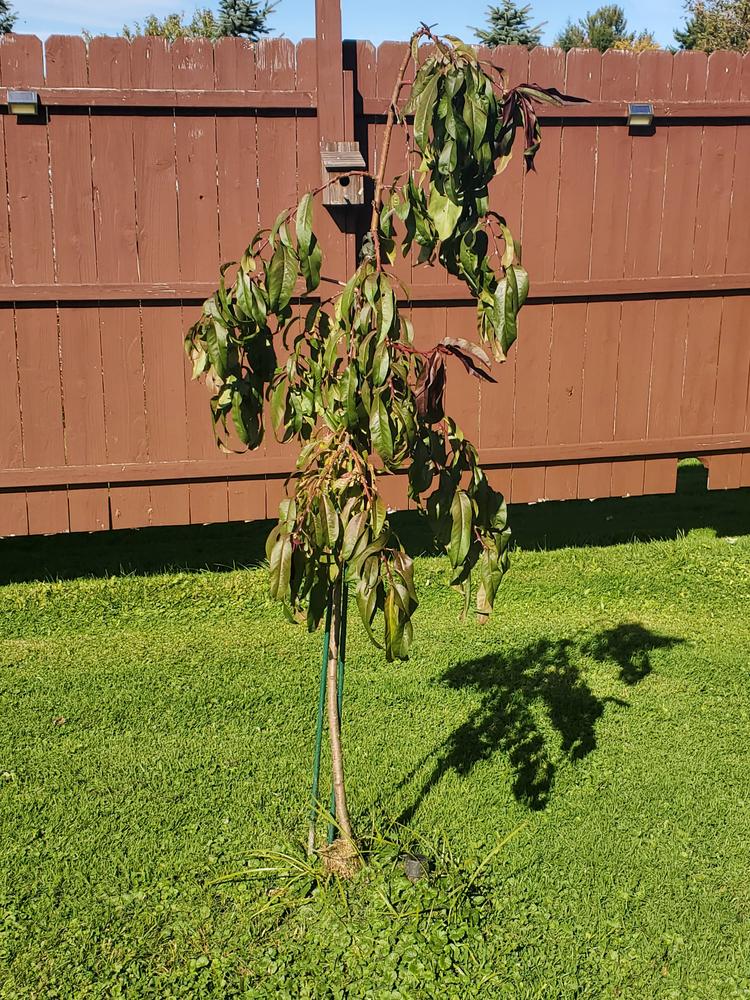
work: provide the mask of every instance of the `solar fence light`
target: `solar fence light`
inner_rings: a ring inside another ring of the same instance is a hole
[[[29,116],[38,114],[38,109],[39,101],[37,92],[29,90],[7,90],[7,102],[10,113],[19,116]]]
[[[649,127],[653,124],[654,110],[652,103],[628,103],[628,126],[632,128],[640,128]]]

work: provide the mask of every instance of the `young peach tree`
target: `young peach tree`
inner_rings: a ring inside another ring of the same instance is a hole
[[[395,84],[373,186],[372,218],[354,273],[333,298],[319,294],[323,253],[313,228],[313,191],[254,236],[228,283],[229,264],[222,266],[219,286],[185,339],[195,379],[205,375],[213,393],[210,403],[218,439],[223,444],[229,425],[246,448],[255,449],[263,442],[267,406],[277,439],[300,442],[296,473],[267,542],[271,595],[282,603],[289,617],[317,630],[328,611],[327,710],[336,819],[344,843],[353,844],[344,777],[337,678],[343,631],[342,593],[351,585],[365,630],[389,661],[407,658],[413,639],[413,617],[417,604],[412,561],[392,527],[379,489],[384,477],[406,469],[410,496],[427,518],[452,567],[452,581],[470,600],[473,578],[477,613],[481,621],[489,615],[508,564],[510,532],[503,497],[490,486],[474,446],[444,409],[447,366],[453,358],[479,379],[492,381],[490,355],[503,362],[516,337],[518,313],[528,294],[529,278],[520,261],[520,251],[502,215],[489,207],[488,184],[507,164],[520,131],[527,168],[531,168],[541,140],[534,101],[562,102],[565,95],[533,85],[509,86],[504,73],[482,63],[474,50],[453,37],[438,38],[424,25],[414,35]],[[416,254],[416,265],[440,265],[465,283],[477,302],[476,332],[446,337],[427,351],[416,349],[411,321],[401,310],[402,284],[390,270],[398,254]],[[408,129],[411,149],[409,169],[396,185],[383,182],[393,127]],[[302,294],[314,299],[302,318],[294,307]],[[407,100],[401,100],[410,63],[415,68]]]

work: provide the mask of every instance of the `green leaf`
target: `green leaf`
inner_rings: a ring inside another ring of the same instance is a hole
[[[460,490],[455,493],[451,507],[452,528],[448,554],[452,565],[455,568],[462,564],[468,553],[471,543],[472,513],[472,504],[467,492]]]
[[[272,312],[277,312],[279,309],[279,303],[284,273],[284,264],[285,256],[283,246],[278,246],[267,268],[266,285],[268,296],[269,307]]]
[[[243,401],[240,391],[235,389],[232,394],[232,416],[237,436],[244,445],[248,445],[250,441],[250,434],[244,422]]]
[[[272,422],[275,431],[278,436],[280,430],[284,427],[289,386],[289,382],[286,378],[282,378],[277,385],[271,394],[270,407]]]
[[[391,662],[400,656],[402,635],[403,631],[400,621],[399,609],[397,605],[394,590],[390,589],[386,596],[384,606],[385,630],[385,643],[386,661]]]
[[[487,115],[477,98],[473,96],[467,96],[464,101],[463,114],[464,121],[469,129],[472,139],[472,149],[475,155],[479,152],[479,150],[485,139],[485,135],[487,130]]]
[[[249,318],[253,318],[253,302],[252,293],[250,287],[252,283],[247,275],[239,269],[235,284],[236,303],[243,316]]]
[[[393,562],[401,576],[407,589],[409,595],[415,608],[417,604],[417,596],[414,583],[413,568],[413,559],[400,549],[396,549],[393,554]]]
[[[373,359],[372,376],[374,386],[379,387],[383,385],[386,380],[390,365],[390,354],[387,340],[383,339],[378,344],[375,351]]]
[[[364,584],[360,583],[356,591],[356,598],[360,617],[371,641],[378,649],[383,649],[382,644],[376,639],[372,630],[372,623],[376,612],[377,594],[377,588],[368,589]]]
[[[462,212],[461,206],[456,204],[432,185],[429,198],[428,210],[441,241],[448,240],[454,231]]]
[[[296,230],[299,259],[302,273],[306,283],[306,289],[309,293],[318,287],[320,280],[320,271],[322,260],[322,251],[312,230],[313,204],[311,193],[307,193],[302,198],[297,209],[296,220]]]
[[[518,311],[523,306],[527,299],[529,288],[529,275],[525,268],[516,263],[513,268],[517,283]]]
[[[227,368],[228,347],[227,342],[227,329],[216,319],[206,327],[206,343],[208,355],[212,366],[218,377],[222,379],[226,376]]]
[[[309,253],[312,237],[312,224],[313,202],[312,195],[308,192],[301,198],[296,215],[296,231],[298,246],[305,254]]]
[[[263,289],[254,281],[249,282],[252,299],[251,306],[251,313],[258,326],[262,328],[266,326],[267,318],[267,301]]]
[[[271,596],[278,600],[284,600],[289,590],[289,584],[291,572],[292,552],[292,545],[290,536],[283,536],[278,538],[272,550],[270,561],[270,586]]]
[[[374,505],[371,508],[371,518],[372,532],[374,537],[378,537],[382,532],[387,516],[387,509],[385,504],[380,496],[376,496]]]
[[[266,283],[270,310],[277,314],[283,311],[291,299],[296,281],[298,270],[298,261],[293,249],[289,246],[282,244],[277,247],[268,267]]]
[[[416,100],[414,126],[414,138],[421,150],[425,150],[428,144],[430,127],[432,122],[434,107],[438,97],[439,76],[434,74]]]
[[[321,499],[321,508],[323,523],[325,530],[324,543],[328,548],[333,549],[338,539],[340,531],[340,524],[338,515],[332,502],[328,496],[324,494]]]
[[[285,209],[278,214],[275,220],[269,236],[269,243],[273,244],[275,241],[280,229],[284,223],[289,212]]]
[[[380,457],[386,462],[390,462],[393,457],[393,439],[388,415],[381,395],[378,391],[373,398],[370,411],[370,434],[373,448]]]
[[[367,521],[367,511],[361,511],[352,517],[347,524],[345,529],[341,552],[341,557],[343,561],[348,561],[354,552],[361,537],[365,529]]]
[[[495,341],[493,345],[493,350],[497,360],[505,360],[508,351],[517,337],[517,326],[516,319],[518,308],[518,288],[514,269],[512,267],[507,270],[504,278],[499,282],[495,291],[495,307],[493,313],[493,318],[495,333]]]
[[[302,273],[306,283],[306,288],[307,292],[313,291],[320,285],[320,273],[322,262],[322,251],[315,237],[313,237],[313,245],[308,254],[300,253],[300,262]]]
[[[281,528],[277,523],[271,531],[266,541],[265,550],[267,559],[270,563],[272,553],[281,533]]]
[[[392,289],[384,278],[381,282],[381,292],[380,309],[381,313],[379,329],[381,336],[387,336],[392,328],[395,312],[395,299]]]
[[[298,260],[294,251],[290,246],[285,245],[283,248],[283,256],[284,262],[281,287],[278,305],[278,310],[283,311],[291,300],[294,290],[298,273]]]

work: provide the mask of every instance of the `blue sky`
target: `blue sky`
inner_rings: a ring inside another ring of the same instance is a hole
[[[405,39],[420,20],[437,23],[439,31],[472,39],[468,25],[482,25],[488,4],[485,0],[396,0],[342,0],[344,35],[351,38],[367,38],[377,43],[385,39]],[[175,10],[190,12],[197,6],[211,5],[210,0],[54,0],[13,0],[19,19],[15,30],[46,36],[53,33],[78,33],[84,28],[93,33],[117,34],[124,23],[131,23],[151,12],[162,14]],[[672,43],[672,29],[684,21],[682,0],[620,0],[626,12],[631,29],[650,29],[664,46]],[[314,34],[314,0],[281,0],[273,19],[274,33],[282,33],[294,40]],[[564,4],[550,0],[537,0],[531,4],[535,23],[545,21],[544,38],[548,43],[569,18],[576,18],[599,5],[599,0],[569,0]]]

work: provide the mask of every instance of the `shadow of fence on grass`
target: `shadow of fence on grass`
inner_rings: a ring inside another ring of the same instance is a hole
[[[434,762],[414,801],[399,815],[399,823],[408,824],[429,792],[451,771],[465,778],[478,763],[505,753],[512,769],[512,790],[515,797],[533,810],[541,810],[547,805],[556,769],[543,732],[537,721],[537,712],[544,711],[552,727],[559,733],[562,754],[573,762],[584,758],[596,748],[596,725],[609,702],[626,708],[628,703],[615,697],[596,698],[580,669],[586,658],[617,666],[619,679],[630,686],[638,683],[652,671],[651,655],[654,650],[682,643],[684,639],[654,633],[638,624],[625,623],[583,639],[541,640],[516,649],[500,651],[450,667],[437,682],[453,689],[476,692],[481,698],[466,721],[415,766],[400,786],[407,786],[430,761]]]
[[[204,570],[220,571],[257,566],[265,560],[265,543],[272,521],[244,523],[145,528],[96,533],[0,539],[0,584],[23,581],[131,574],[145,575],[169,571],[198,572]],[[673,538],[694,528],[709,528],[719,536],[747,534],[750,523],[750,489],[707,492],[705,470],[701,465],[681,468],[676,495],[604,499],[593,502],[573,500],[511,506],[510,519],[515,542],[525,549],[552,549],[569,546],[618,544],[623,542]],[[412,556],[437,552],[428,525],[415,511],[394,514],[392,522]]]

